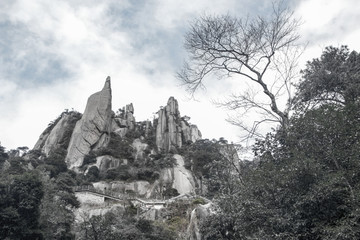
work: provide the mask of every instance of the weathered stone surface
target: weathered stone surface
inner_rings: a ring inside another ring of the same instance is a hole
[[[50,133],[50,131],[45,130],[40,136],[38,140],[35,145],[34,144],[33,150],[42,150],[42,149],[44,145],[46,140]]]
[[[129,130],[134,130],[136,125],[136,121],[134,115],[134,108],[132,102],[121,109],[119,110],[120,114],[116,116],[113,120],[112,125],[112,132],[116,133],[122,137],[124,137]]]
[[[184,166],[184,158],[180,155],[176,154],[173,156],[176,160],[177,165],[171,168],[162,169],[160,173],[160,178],[153,183],[147,194],[147,198],[153,197],[162,192],[164,186],[170,186],[178,191],[179,194],[194,194],[196,188],[195,179],[191,171],[187,170]]]
[[[88,171],[92,166],[96,166],[99,170],[100,175],[101,174],[105,174],[107,170],[111,169],[115,169],[122,165],[127,165],[127,160],[125,159],[118,159],[112,156],[108,155],[104,155],[96,157],[96,162],[88,165],[84,173],[86,175]]]
[[[162,197],[162,193],[164,186],[169,186],[177,190],[179,194],[194,194],[195,192],[196,186],[194,177],[191,171],[187,170],[184,166],[184,162],[183,157],[177,154],[173,156],[176,160],[177,165],[172,168],[167,168],[161,170],[159,179],[152,183],[147,182],[149,181],[131,181],[133,182],[117,181],[107,182],[101,181],[93,184],[94,187],[102,191],[106,189],[109,190],[120,193],[124,193],[128,190],[132,191],[138,196],[143,196],[147,198]],[[101,166],[98,166],[99,168],[105,170]]]
[[[97,160],[96,164],[98,168],[100,173],[105,173],[108,169],[115,168],[116,168],[123,164],[123,161],[121,160],[108,155],[103,155],[105,156],[99,156],[95,159]]]
[[[188,233],[188,238],[186,239],[193,240],[201,240],[202,238],[200,231],[200,224],[205,218],[211,214],[213,214],[213,205],[212,203],[208,203],[208,204],[198,206],[192,211],[190,219],[190,223],[187,231]]]
[[[86,108],[82,117],[77,123],[73,132],[71,138],[66,159],[69,168],[73,169],[82,165],[84,156],[90,152],[90,150],[95,150],[108,144],[112,125],[112,121],[111,114],[112,116],[111,103],[111,90],[110,77],[108,77],[102,90],[90,96],[88,100]]]
[[[148,144],[144,143],[139,139],[135,139],[132,144],[133,149],[136,151],[135,154],[135,159],[136,161],[139,160],[143,159],[145,155],[144,150],[145,152],[145,150],[148,146]]]
[[[200,131],[199,130],[196,125],[190,124],[186,121],[185,120],[181,120],[181,127],[184,141],[187,142],[189,141],[193,143],[200,139],[201,139],[202,136]]]
[[[57,148],[62,147],[66,148],[69,141],[69,136],[72,132],[75,126],[75,122],[79,119],[81,114],[76,112],[65,112],[61,114],[60,119],[56,122],[55,126],[51,127],[51,129],[47,129],[43,132],[39,138],[33,149],[36,150],[41,150],[47,156],[49,156],[50,151]]]
[[[187,170],[184,166],[184,161],[183,157],[175,153],[174,157],[176,160],[176,164],[177,164],[173,169],[173,180],[172,187],[176,189],[181,194],[191,193],[195,193],[195,181],[191,171]]]
[[[122,193],[126,193],[130,191],[134,193],[138,196],[145,196],[151,187],[149,182],[145,181],[137,181],[129,182],[121,181],[117,181],[107,182],[101,181],[99,182],[93,183],[93,186],[97,189],[103,191],[107,190],[121,194]]]
[[[184,141],[188,141],[195,142],[196,140],[201,138],[201,134],[195,125],[190,125],[185,119],[181,118],[180,113],[178,107],[178,102],[174,97],[170,97],[166,106],[158,111],[158,116],[156,130],[156,144],[159,150],[167,152],[174,148],[183,146]]]
[[[156,130],[156,144],[159,149],[168,152],[174,147],[181,147],[182,145],[181,132],[181,128],[179,120],[180,118],[180,114],[178,108],[178,102],[174,97],[170,97],[167,104],[164,108],[160,109],[158,113],[158,120]]]

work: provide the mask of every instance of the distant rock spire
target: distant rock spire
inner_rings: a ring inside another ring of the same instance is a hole
[[[195,125],[191,125],[184,119],[186,118],[181,118],[177,101],[174,97],[170,97],[168,101],[166,106],[162,108],[158,112],[158,117],[156,129],[156,144],[159,149],[168,152],[172,149],[177,147],[181,147],[185,142],[189,141],[194,142],[201,138],[201,134]]]
[[[109,75],[106,79],[103,89],[111,89],[111,79]]]

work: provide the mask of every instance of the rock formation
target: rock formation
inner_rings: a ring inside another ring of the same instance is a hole
[[[172,157],[174,157],[176,161],[176,165],[172,168],[166,169],[163,170],[160,177],[160,182],[171,185],[171,187],[177,190],[179,194],[195,194],[195,180],[193,175],[191,171],[187,170],[184,166],[184,160],[182,156],[177,154],[176,154]]]
[[[72,132],[74,128],[76,122],[80,119],[81,115],[80,113],[72,111],[73,112],[63,112],[59,118],[42,133],[35,145],[33,149],[42,151],[46,156],[49,156],[49,153],[53,150],[61,147],[67,149],[70,138]]]
[[[94,150],[107,145],[109,141],[112,124],[111,95],[111,90],[110,77],[108,77],[102,90],[90,96],[87,102],[86,108],[82,117],[77,123],[73,132],[71,138],[66,159],[69,168],[73,169],[81,166],[83,162],[84,156],[90,152],[90,150]]]
[[[204,205],[199,205],[192,211],[190,219],[190,223],[187,231],[188,233],[188,239],[193,240],[201,240],[202,238],[200,231],[200,224],[205,218],[211,214],[215,213],[214,212],[212,208],[214,207],[212,203],[208,203]]]
[[[201,133],[196,126],[189,123],[189,117],[180,115],[178,103],[174,97],[169,98],[166,106],[158,110],[158,118],[154,120],[153,124],[149,121],[135,122],[133,103],[121,108],[116,114],[111,110],[112,105],[110,77],[108,77],[102,90],[90,96],[83,115],[75,112],[65,112],[43,132],[33,149],[42,151],[47,157],[52,150],[59,147],[63,150],[67,149],[65,160],[69,168],[83,173],[88,184],[101,192],[104,196],[95,196],[90,193],[79,192],[76,193],[79,200],[88,206],[82,209],[91,216],[115,210],[107,205],[123,209],[130,199],[139,198],[149,201],[149,204],[142,202],[138,207],[138,214],[152,220],[160,219],[164,220],[172,217],[178,201],[188,203],[189,208],[184,216],[184,210],[180,210],[182,215],[176,216],[190,223],[188,228],[182,228],[183,233],[188,234],[189,239],[201,239],[199,228],[201,222],[208,215],[212,213],[209,205],[200,205],[189,215],[194,206],[194,200],[199,198],[198,194],[204,194],[201,176],[191,170],[195,161],[186,158],[187,154],[180,155],[175,153],[184,152],[192,147],[179,149],[201,139]],[[233,146],[224,145],[220,153],[238,165],[237,151]],[[114,196],[122,196],[121,203],[114,204],[112,200],[116,201],[120,199],[105,200],[105,195],[110,193]],[[162,210],[150,202],[157,199],[168,203],[161,205]],[[175,202],[170,208],[167,204]],[[181,234],[178,239],[184,239]]]
[[[121,109],[119,109],[119,114],[114,117],[112,124],[112,132],[116,133],[122,137],[124,137],[129,130],[134,130],[136,125],[136,123],[134,115],[134,108],[132,102]]]
[[[191,125],[183,118],[181,118],[180,113],[178,107],[178,102],[174,97],[170,97],[165,107],[159,110],[156,128],[156,144],[159,150],[167,152],[177,147],[181,147],[184,143],[188,141],[195,142],[196,140],[201,138],[201,134],[195,125]]]

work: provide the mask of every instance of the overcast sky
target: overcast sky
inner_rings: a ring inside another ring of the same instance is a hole
[[[42,131],[65,109],[74,109],[83,113],[88,96],[101,89],[107,76],[112,76],[113,111],[129,103],[134,103],[136,121],[152,119],[159,107],[165,105],[169,97],[173,96],[179,101],[180,113],[191,117],[191,123],[196,124],[203,134],[204,138],[215,138],[224,137],[230,141],[238,142],[239,130],[225,121],[227,114],[225,110],[215,108],[210,101],[230,93],[234,83],[230,81],[211,81],[206,90],[195,95],[198,101],[189,100],[185,90],[175,77],[182,64],[186,54],[183,48],[183,36],[189,26],[189,22],[199,15],[208,14],[230,14],[240,16],[264,15],[270,11],[271,3],[267,0],[219,0],[215,1],[203,0],[180,1],[172,0],[99,0],[0,0],[0,143],[8,149],[24,146],[32,148]],[[319,56],[324,48],[329,45],[338,46],[345,44],[351,49],[360,51],[360,5],[357,0],[295,0],[287,2],[297,17],[301,17],[303,22],[300,31],[302,43],[309,43],[303,56],[303,62]]]

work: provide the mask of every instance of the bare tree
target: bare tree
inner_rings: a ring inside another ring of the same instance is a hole
[[[185,37],[185,48],[189,54],[189,59],[178,73],[178,77],[187,87],[192,96],[199,88],[204,87],[204,80],[216,74],[221,79],[225,77],[238,76],[240,81],[249,80],[255,88],[247,90],[241,93],[233,93],[224,101],[216,103],[219,105],[234,110],[242,109],[242,114],[246,114],[248,111],[255,110],[263,116],[249,127],[237,117],[227,120],[239,126],[248,133],[246,137],[256,136],[256,131],[261,123],[267,122],[280,123],[282,127],[286,129],[289,123],[288,116],[291,105],[291,82],[297,73],[296,69],[298,57],[302,54],[296,42],[299,38],[297,31],[299,22],[288,9],[282,7],[282,4],[273,4],[273,11],[270,18],[260,17],[243,19],[227,15],[223,16],[205,16],[195,20]],[[286,94],[287,102],[283,108],[279,107],[279,98],[283,99]],[[259,92],[265,96],[266,101],[258,97]]]

